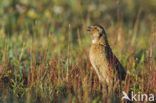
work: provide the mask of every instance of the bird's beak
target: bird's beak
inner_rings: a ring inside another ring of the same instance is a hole
[[[87,31],[91,31],[91,27],[90,25],[87,29]]]

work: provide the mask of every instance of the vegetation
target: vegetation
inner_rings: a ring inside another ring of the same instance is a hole
[[[91,43],[90,34],[86,31],[88,26],[92,24],[100,24],[104,26],[108,35],[108,39],[113,50],[113,51],[126,69],[129,76],[123,83],[122,88],[116,88],[120,91],[127,91],[131,90],[135,93],[144,93],[149,94],[151,93],[156,94],[156,30],[156,0],[111,0],[107,1],[101,0],[94,1],[94,0],[33,0],[2,0],[0,4],[0,102],[3,103],[104,103],[102,102],[108,103],[116,101],[116,103],[120,101],[122,96],[122,92],[117,95],[113,92],[106,93],[104,87],[98,80],[96,73],[91,69],[92,67],[89,60],[88,53]],[[112,91],[117,87],[111,87]]]

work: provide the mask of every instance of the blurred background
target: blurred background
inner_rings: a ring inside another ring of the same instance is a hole
[[[1,0],[0,7],[0,27],[5,29],[5,33],[10,36],[16,34],[20,34],[20,32],[25,32],[27,31],[30,35],[34,35],[35,33],[38,35],[48,35],[49,32],[63,32],[66,27],[67,29],[69,25],[69,23],[72,28],[72,33],[77,33],[77,30],[80,29],[84,28],[83,33],[86,33],[85,29],[87,25],[96,24],[101,24],[107,26],[105,27],[109,27],[118,23],[121,22],[128,28],[128,27],[132,28],[135,24],[137,19],[138,21],[139,19],[139,25],[137,26],[144,26],[149,29],[151,28],[150,25],[153,22],[155,22],[156,10],[156,1],[154,0],[126,0],[128,1],[122,0],[108,0],[110,1],[99,0],[93,1],[95,0],[58,0],[24,0]],[[35,27],[33,26],[38,25]],[[40,30],[37,29],[39,28]]]
[[[113,92],[114,88],[118,88],[118,91],[127,91],[131,90],[135,93],[156,93],[156,25],[156,0],[80,0],[0,0],[0,102],[3,103],[119,103],[121,99],[122,95],[121,93],[116,95]],[[90,35],[87,31],[87,27],[94,24],[99,24],[103,25],[108,36],[108,39],[113,51],[122,63],[130,77],[130,80],[126,80],[123,84],[122,88],[117,85],[116,87],[112,87],[112,93],[105,94],[105,89],[98,80],[97,76],[93,70],[88,57],[88,53],[91,43]]]

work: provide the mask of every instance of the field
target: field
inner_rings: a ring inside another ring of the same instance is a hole
[[[2,0],[0,4],[0,103],[120,103],[124,103],[125,101],[121,101],[122,95],[123,97],[122,91],[127,92],[131,90],[136,94],[152,94],[156,95],[156,0],[115,0],[104,1],[102,0],[92,1],[86,0],[25,0]],[[94,24],[100,24],[104,26],[106,33],[107,31],[108,40],[112,49],[126,70],[128,75],[126,80],[120,85],[114,86],[110,86],[110,91],[106,94],[106,88],[99,82],[98,78],[89,61],[89,49],[91,45],[91,39],[90,34],[87,30],[87,27]],[[121,92],[116,95],[115,89]],[[149,102],[144,99],[144,103]]]

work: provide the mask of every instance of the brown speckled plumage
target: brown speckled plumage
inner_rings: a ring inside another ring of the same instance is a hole
[[[111,74],[116,73],[117,73],[119,80],[124,80],[126,75],[126,73],[123,67],[117,58],[113,53],[109,45],[107,38],[107,36],[102,26],[98,25],[93,25],[88,28],[88,31],[90,31],[92,39],[93,42],[91,46],[89,55],[91,63],[98,76],[100,81],[105,82],[108,84],[108,83],[113,80],[112,79],[114,75]]]

